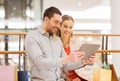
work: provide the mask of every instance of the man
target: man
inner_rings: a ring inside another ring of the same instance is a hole
[[[32,81],[64,81],[64,80],[61,76],[61,67],[64,67],[68,69],[73,69],[81,67],[82,65],[81,61],[80,61],[83,57],[85,53],[83,52],[77,51],[73,52],[69,55],[67,56],[64,50],[61,40],[56,36],[53,35],[57,32],[57,30],[60,26],[61,21],[62,23],[62,18],[60,10],[55,7],[50,7],[45,10],[43,17],[43,22],[41,26],[36,30],[32,32],[27,35],[25,41],[25,45],[26,53],[30,62],[32,75]]]

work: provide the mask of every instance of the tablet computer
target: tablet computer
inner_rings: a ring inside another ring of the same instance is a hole
[[[79,50],[86,52],[85,53],[85,57],[84,55],[83,60],[88,60],[92,53],[93,55],[96,51],[97,53],[98,48],[99,50],[100,44],[82,44],[82,45]]]

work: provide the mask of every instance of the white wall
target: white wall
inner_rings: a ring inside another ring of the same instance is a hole
[[[34,4],[33,8],[34,12],[34,19],[36,20],[40,20],[41,18],[41,14],[42,16],[41,11],[40,0],[33,0],[33,4]]]
[[[120,1],[120,0],[111,0],[111,19],[112,29],[112,33],[119,34],[120,34],[120,3],[119,5]],[[116,72],[117,72],[118,77],[120,77],[120,63],[119,65],[120,59],[120,53],[114,53],[113,56],[112,61],[115,67]],[[112,49],[116,49],[120,50],[120,44],[119,40],[120,42],[120,37],[114,37],[112,40]]]

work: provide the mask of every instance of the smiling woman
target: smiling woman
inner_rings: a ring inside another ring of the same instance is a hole
[[[65,50],[67,55],[71,55],[72,53],[73,52],[78,51],[86,53],[85,52],[85,51],[82,50],[82,51],[78,49],[80,48],[82,44],[81,41],[73,37],[72,36],[73,31],[72,30],[74,25],[74,21],[72,17],[72,16],[67,15],[63,15],[62,17],[62,21],[59,29],[57,34],[61,39],[64,47],[64,51]],[[77,68],[74,70],[67,70],[64,68],[62,68],[63,72],[63,74],[67,75],[65,77],[66,81],[78,81],[83,80],[81,81],[85,81],[88,79],[82,78],[76,73],[76,69],[77,70],[80,68],[81,67]],[[83,68],[86,64],[93,63],[95,59],[95,57],[92,52],[92,56],[91,54],[89,58],[88,56],[89,59],[83,60],[81,58],[81,62],[83,62],[83,66],[82,66]],[[88,60],[92,57],[93,55],[93,59],[92,60]],[[78,73],[83,71],[78,70],[80,71],[77,71]],[[82,55],[81,57],[83,58]]]

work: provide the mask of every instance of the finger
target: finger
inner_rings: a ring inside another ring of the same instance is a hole
[[[75,62],[79,61],[85,56],[81,56],[79,57],[75,57]]]
[[[78,53],[73,55],[75,56],[73,57],[80,57],[84,56],[84,54],[80,54]]]
[[[93,55],[92,53],[91,57],[95,57],[97,55]]]

